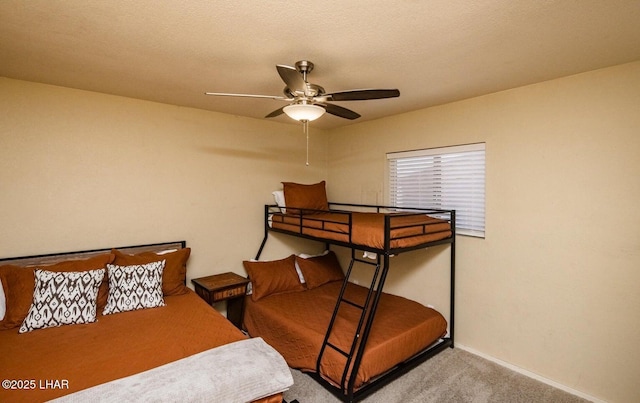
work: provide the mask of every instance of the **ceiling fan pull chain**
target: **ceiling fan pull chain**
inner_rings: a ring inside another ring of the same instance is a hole
[[[306,166],[309,166],[309,135],[308,124],[308,120],[303,120],[303,129],[306,136]]]

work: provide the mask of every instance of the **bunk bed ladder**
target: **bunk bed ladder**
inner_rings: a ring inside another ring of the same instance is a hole
[[[353,385],[357,376],[349,377],[347,386],[347,378],[350,372],[356,375],[373,320],[373,315],[369,315],[365,325],[365,321],[368,312],[375,312],[376,307],[381,294],[382,288],[386,275],[388,264],[388,256],[385,255],[385,266],[381,277],[381,259],[379,254],[376,261],[369,261],[355,257],[355,249],[352,249],[351,261],[343,283],[322,345],[319,354],[316,365],[316,373],[321,374],[320,368],[323,356],[327,348],[333,349],[346,358],[346,362],[340,385],[343,392],[348,396],[349,401],[353,394]],[[348,351],[342,349],[329,341],[340,308],[342,304],[347,304],[361,311],[360,317],[356,327],[354,336]],[[360,304],[345,298],[345,293],[355,261],[376,267],[371,282],[364,304]]]

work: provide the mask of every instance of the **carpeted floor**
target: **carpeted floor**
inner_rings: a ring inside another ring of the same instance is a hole
[[[461,402],[486,403],[505,402],[513,403],[536,402],[573,403],[583,403],[588,401],[510,370],[492,362],[460,349],[447,349],[363,400],[367,403],[392,403],[396,402],[411,403],[438,403]],[[341,402],[307,375],[292,369],[295,384],[285,395],[285,401],[290,402],[296,400],[300,403]]]

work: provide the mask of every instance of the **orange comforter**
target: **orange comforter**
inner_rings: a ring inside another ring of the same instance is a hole
[[[317,359],[337,298],[342,282],[329,283],[311,290],[272,295],[254,302],[250,297],[246,298],[244,325],[251,336],[259,336],[283,355],[290,367],[315,372]],[[441,314],[414,301],[388,294],[383,294],[380,301],[361,365],[354,385],[356,389],[432,344],[446,334],[447,322]],[[361,312],[347,304],[342,304],[330,341],[342,349],[348,351]],[[346,360],[334,350],[326,349],[321,368],[321,375],[336,385],[340,384]],[[350,283],[344,296],[350,301],[362,303],[366,296],[367,289]]]
[[[390,214],[365,212],[331,212],[307,215],[275,214],[272,217],[272,228],[279,229],[320,238],[361,245],[383,250],[385,246],[385,233],[384,229],[385,217]],[[449,222],[422,214],[391,214],[390,248],[394,249],[410,247],[449,238],[452,234]],[[352,221],[352,230],[349,234],[349,216]]]
[[[0,378],[4,380],[15,380],[15,390],[4,388],[0,389],[0,402],[24,401],[33,402],[48,400],[109,381],[131,375],[225,344],[247,338],[239,330],[197,296],[192,290],[185,294],[165,297],[166,307],[147,309],[104,316],[98,315],[98,322],[37,330],[19,335],[17,328],[0,331]]]

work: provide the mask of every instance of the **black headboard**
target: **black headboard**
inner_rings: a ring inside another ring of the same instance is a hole
[[[113,249],[117,249],[123,253],[132,254],[149,251],[156,252],[175,249],[181,249],[186,247],[186,241],[169,242],[119,247],[107,248],[70,252],[54,253],[50,254],[5,258],[0,259],[0,265],[9,264],[26,267],[42,265],[43,266],[51,265],[62,261],[86,259],[93,256],[109,252]]]

